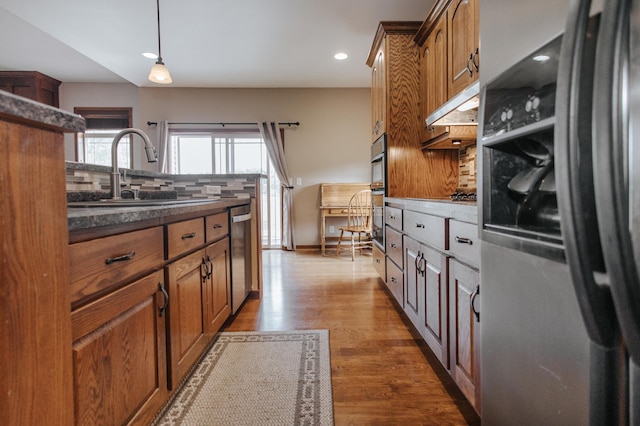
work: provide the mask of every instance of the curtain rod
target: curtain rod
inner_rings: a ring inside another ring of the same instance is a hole
[[[226,123],[222,122],[203,122],[199,123],[191,122],[168,122],[169,125],[175,124],[180,125],[221,125],[223,128],[227,125],[256,125],[257,127],[257,122],[243,123],[235,122],[237,123],[230,122]],[[289,127],[294,126],[299,126],[301,122],[289,122],[277,123],[280,125],[285,125]],[[147,126],[157,125],[157,122],[147,121]]]

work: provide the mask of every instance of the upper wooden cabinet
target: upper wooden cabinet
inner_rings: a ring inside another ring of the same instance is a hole
[[[414,41],[414,37],[423,22],[380,22],[367,62],[372,69],[372,142],[386,133],[387,185],[387,197],[441,198],[448,197],[455,189],[458,181],[457,156],[443,153],[421,153],[420,138],[420,126],[423,121],[420,110],[420,71],[418,46]]]
[[[11,93],[55,107],[59,107],[59,103],[58,88],[61,82],[48,76],[35,71],[0,71],[0,89]]]
[[[420,47],[420,139],[424,148],[435,149],[458,149],[462,146],[476,142],[477,126],[427,126],[425,119],[436,111],[450,99],[478,78],[479,64],[478,34],[477,17],[478,13],[477,0],[443,0],[435,4],[417,33],[414,40]]]
[[[479,61],[478,10],[478,0],[454,0],[447,10],[447,19],[449,31],[448,44],[449,84],[448,82],[449,99],[478,79]]]

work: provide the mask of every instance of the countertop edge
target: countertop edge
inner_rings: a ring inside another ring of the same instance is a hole
[[[0,90],[0,118],[4,118],[8,120],[21,121],[40,127],[50,128],[56,130],[66,132],[81,132],[85,130],[85,120],[81,116],[47,105],[4,91]]]
[[[70,233],[78,232],[117,225],[130,225],[140,222],[155,220],[163,223],[170,222],[173,216],[183,218],[189,215],[195,217],[237,206],[249,204],[251,199],[231,199],[227,200],[205,201],[196,204],[134,207],[77,208],[68,208],[67,214],[68,222],[68,229]]]
[[[385,197],[385,203],[400,206],[404,209],[425,213],[474,224],[478,224],[478,206],[476,202],[456,202],[448,200],[432,199],[423,199],[401,198]]]

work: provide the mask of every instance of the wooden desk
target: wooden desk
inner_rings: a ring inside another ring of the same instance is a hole
[[[325,230],[326,232],[326,219],[332,217],[342,217],[346,218],[348,214],[348,207],[349,201],[354,194],[358,191],[371,188],[369,183],[325,183],[320,185],[320,202],[321,222],[320,226],[321,230],[321,252],[323,256],[325,255],[326,239]]]

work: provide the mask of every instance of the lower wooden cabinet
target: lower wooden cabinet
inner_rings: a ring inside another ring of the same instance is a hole
[[[230,312],[229,247],[229,238],[220,241],[186,256],[169,264],[166,268],[168,293],[171,301],[168,311],[169,327],[169,357],[170,361],[169,380],[171,389],[175,389],[209,344],[217,331],[228,317]]]
[[[404,236],[405,257],[405,312],[433,352],[445,367],[449,369],[448,324],[448,283],[447,278],[448,256],[419,243],[410,237]]]
[[[479,414],[480,412],[480,315],[478,311],[480,304],[478,299],[480,289],[479,284],[480,280],[478,271],[464,265],[453,258],[450,263],[450,275],[449,279],[450,285],[450,324],[451,336],[450,340],[451,360],[450,374],[463,393]]]
[[[231,313],[230,296],[231,292],[230,281],[230,272],[229,267],[230,263],[229,240],[230,239],[226,238],[206,248],[205,253],[205,259],[209,267],[208,276],[204,283],[205,305],[205,332],[210,338],[214,337]]]
[[[166,342],[164,309],[167,301],[164,291],[164,278],[162,272],[155,272],[72,312],[74,399],[75,423],[79,425],[120,425],[130,423],[148,423],[168,396],[167,385]]]

